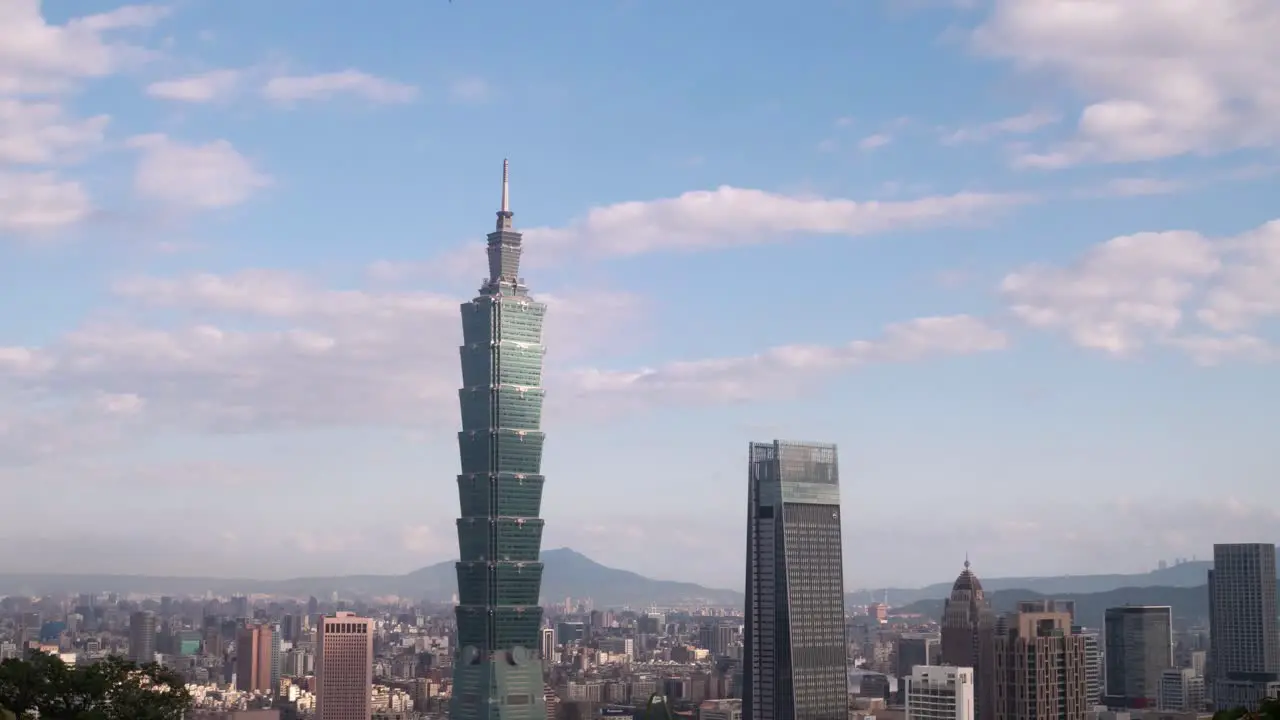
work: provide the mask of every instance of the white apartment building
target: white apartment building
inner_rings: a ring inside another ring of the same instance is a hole
[[[1159,686],[1158,709],[1163,711],[1200,712],[1204,710],[1205,698],[1205,680],[1192,668],[1170,668],[1163,671]]]
[[[911,676],[899,679],[906,682],[905,705],[905,720],[974,720],[974,670],[968,667],[919,665],[912,668]]]

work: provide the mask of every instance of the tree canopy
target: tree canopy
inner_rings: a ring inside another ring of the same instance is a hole
[[[1280,699],[1272,698],[1265,698],[1260,702],[1257,711],[1251,711],[1243,707],[1227,710],[1219,711],[1214,714],[1213,720],[1280,720]]]
[[[6,720],[5,710],[14,718],[21,718],[34,711],[43,720],[180,720],[191,705],[191,698],[180,675],[155,664],[139,665],[117,657],[111,657],[90,665],[70,667],[58,657],[44,652],[32,652],[24,659],[10,659],[0,663],[0,720]]]

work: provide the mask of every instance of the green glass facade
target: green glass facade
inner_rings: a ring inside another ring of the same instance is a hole
[[[544,479],[540,469],[544,435],[541,429],[544,304],[533,301],[518,274],[522,237],[512,229],[512,215],[507,206],[506,169],[504,164],[503,201],[495,231],[488,235],[489,276],[475,299],[462,305],[463,344],[460,349],[463,386],[459,392],[462,428],[458,435],[461,469],[458,481],[460,503],[458,581],[457,642],[450,713],[452,720],[546,720],[542,662],[538,656],[543,615],[539,602],[543,565],[539,560],[543,522],[539,515]]]

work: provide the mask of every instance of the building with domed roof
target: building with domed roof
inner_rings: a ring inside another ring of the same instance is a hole
[[[941,626],[941,664],[974,668],[975,704],[975,719],[980,720],[993,720],[995,699],[993,646],[995,619],[978,577],[972,572],[970,562],[966,557],[962,571],[955,581],[950,596],[945,603]]]

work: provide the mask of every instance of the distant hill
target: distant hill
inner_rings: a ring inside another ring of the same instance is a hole
[[[1106,608],[1129,604],[1136,605],[1167,605],[1172,607],[1175,618],[1193,621],[1208,617],[1208,597],[1207,584],[1194,587],[1124,587],[1097,593],[1062,593],[1046,594],[1020,589],[1004,589],[986,593],[993,609],[999,612],[1012,611],[1019,601],[1049,597],[1057,599],[1074,600],[1076,604],[1076,622],[1090,628],[1101,628]],[[895,612],[920,613],[938,620],[941,616],[945,599],[926,599],[896,608]]]
[[[1189,588],[1204,585],[1207,580],[1207,571],[1213,567],[1211,561],[1190,561],[1160,570],[1137,574],[1071,575],[1047,577],[1028,577],[988,578],[977,573],[987,594],[1005,590],[1016,590],[1063,598],[1069,594],[1086,594],[1103,593],[1124,588],[1160,587]],[[891,605],[899,606],[927,599],[943,599],[949,596],[954,580],[915,589],[894,588],[858,591],[850,594],[850,600],[858,604],[882,600],[887,591]]]
[[[300,597],[324,597],[334,592],[347,598],[396,595],[409,598],[448,602],[456,592],[454,560],[428,566],[403,575],[370,575],[297,578],[277,581],[227,578],[124,575],[0,574],[0,595],[37,595],[86,592],[195,595],[211,592],[218,595],[243,594],[269,594]],[[707,604],[736,606],[742,603],[741,592],[709,588],[695,584],[652,579],[628,571],[606,567],[569,548],[543,551],[541,558],[544,563],[543,597],[546,602],[555,602],[566,597],[593,598],[597,606],[614,607],[678,604],[699,601]]]

